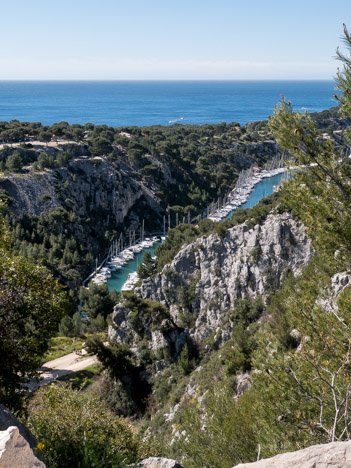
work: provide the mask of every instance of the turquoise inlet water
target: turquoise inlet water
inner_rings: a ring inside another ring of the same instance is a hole
[[[152,248],[146,249],[135,255],[134,259],[129,262],[121,269],[112,273],[111,277],[108,281],[108,285],[109,291],[115,290],[120,291],[128,276],[128,274],[136,271],[139,264],[142,262],[145,252],[150,252],[153,256],[156,249],[161,242],[159,240]],[[273,193],[274,186],[278,185],[285,176],[286,179],[286,174],[282,173],[272,177],[264,179],[256,185],[248,200],[241,208],[250,208],[254,206],[263,198],[267,197]],[[227,216],[230,218],[235,210]]]
[[[258,204],[261,199],[270,196],[273,192],[275,186],[279,185],[282,180],[287,177],[286,173],[281,173],[269,178],[264,179],[256,185],[255,189],[251,192],[250,196],[247,202],[243,204],[240,208],[244,209],[247,208],[251,208],[257,204]],[[234,210],[226,217],[230,219],[236,210]]]
[[[161,244],[161,240],[160,242],[155,243],[153,247],[145,249],[141,252],[135,255],[133,260],[129,261],[123,268],[112,273],[111,277],[108,281],[108,285],[109,291],[116,290],[121,292],[121,288],[126,281],[129,273],[135,272],[137,270],[138,266],[143,260],[145,252],[150,252],[153,257],[156,248]]]

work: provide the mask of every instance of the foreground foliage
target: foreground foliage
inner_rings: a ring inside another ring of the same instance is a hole
[[[56,333],[58,322],[66,311],[67,303],[62,289],[45,268],[12,253],[10,249],[10,239],[3,219],[0,219],[0,352],[2,357],[0,367],[0,401],[12,408],[17,408],[21,406],[21,397],[25,390],[22,385],[35,375],[35,371],[41,363],[41,357],[48,348],[50,338]]]
[[[67,468],[71,467],[84,468],[93,467],[122,468],[137,460],[139,447],[137,440],[130,426],[121,419],[108,412],[104,406],[96,400],[78,391],[68,387],[52,387],[39,389],[31,405],[29,423],[32,430],[40,444],[41,450],[46,463],[53,468]]]

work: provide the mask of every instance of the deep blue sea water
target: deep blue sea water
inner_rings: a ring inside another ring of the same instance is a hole
[[[186,124],[216,123],[237,121],[241,124],[251,121],[263,120],[272,114],[274,105],[279,101],[281,93],[291,100],[296,110],[320,111],[336,105],[333,95],[335,91],[335,81],[64,81],[0,81],[0,122],[15,119],[22,121],[39,122],[48,125],[61,121],[84,124],[88,122],[118,126],[169,125],[169,121],[177,121]]]

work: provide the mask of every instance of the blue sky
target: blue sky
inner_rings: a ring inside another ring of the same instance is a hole
[[[0,79],[234,79],[333,79],[338,65],[334,58],[336,48],[340,43],[343,22],[351,27],[351,0],[123,0],[59,0],[0,0],[1,23],[0,32]]]

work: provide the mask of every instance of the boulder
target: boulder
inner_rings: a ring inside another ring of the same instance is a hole
[[[11,426],[17,426],[21,435],[29,444],[33,448],[37,447],[37,442],[35,438],[28,428],[24,425],[4,406],[0,404],[0,431],[5,431]]]
[[[0,468],[45,468],[45,464],[35,457],[31,448],[27,441],[20,434],[18,427],[14,426],[10,426],[7,430],[0,432]]]
[[[320,468],[344,468],[351,467],[351,441],[345,442],[335,442],[327,444],[316,445],[294,452],[290,452],[278,455],[274,457],[251,463],[246,463],[237,465],[233,468]]]
[[[184,467],[174,460],[163,458],[151,457],[142,461],[138,464],[138,468],[184,468]]]

